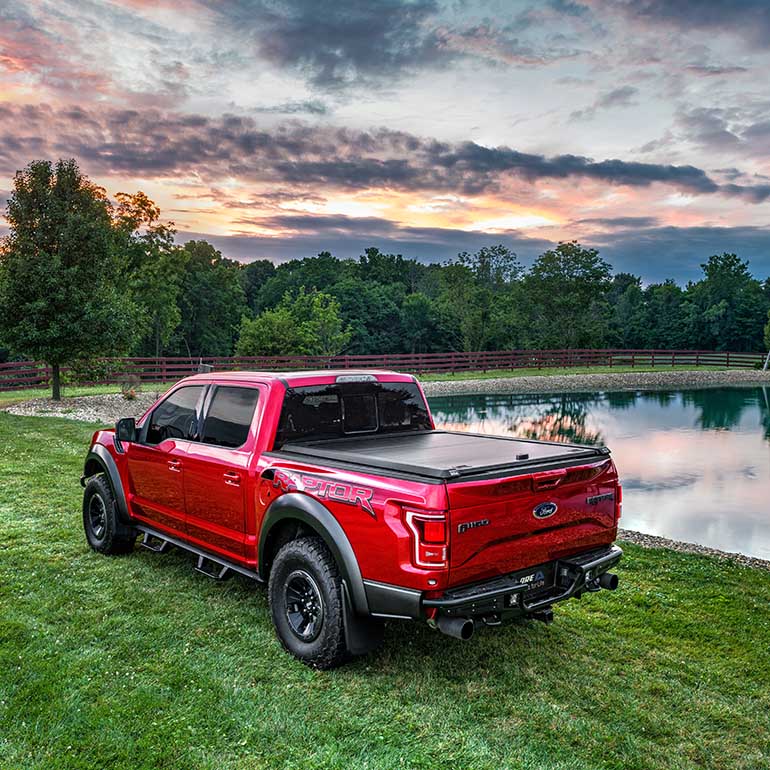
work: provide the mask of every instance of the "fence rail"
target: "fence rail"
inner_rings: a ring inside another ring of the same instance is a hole
[[[410,354],[308,356],[116,358],[97,359],[93,363],[91,375],[78,374],[63,366],[62,372],[65,383],[94,384],[118,383],[135,376],[142,382],[171,382],[199,371],[202,363],[216,371],[236,370],[269,371],[287,371],[303,369],[392,369],[415,373],[453,373],[467,371],[486,371],[528,368],[538,369],[549,368],[600,366],[613,367],[641,367],[714,366],[732,368],[753,368],[764,361],[764,353],[755,353],[696,350],[669,350],[573,349],[569,350],[523,350]],[[41,362],[19,361],[0,364],[0,391],[48,386],[51,378],[51,369]]]

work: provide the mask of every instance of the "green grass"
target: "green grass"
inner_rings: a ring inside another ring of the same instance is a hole
[[[632,367],[628,366],[595,366],[591,367],[547,368],[526,368],[511,370],[465,371],[454,373],[420,374],[419,379],[423,381],[444,381],[499,378],[510,378],[530,376],[623,373],[629,372],[676,371],[725,371],[727,367],[713,366],[659,366],[655,367],[647,366]],[[50,388],[37,388],[28,390],[0,391],[0,407],[35,398],[50,397]],[[62,393],[64,397],[91,395],[120,392],[120,385],[72,386],[64,387]],[[173,383],[157,384],[145,383],[141,388],[146,392],[166,390]]]
[[[88,550],[81,529],[79,476],[92,426],[62,419],[16,417],[0,413],[0,766],[4,768],[341,768],[519,768],[577,770],[677,770],[687,768],[754,770],[770,767],[770,573],[702,557],[626,546],[620,589],[558,606],[553,626],[525,623],[481,631],[468,644],[449,639],[417,623],[391,623],[380,652],[328,674],[309,670],[284,653],[273,635],[264,589],[237,577],[220,585],[194,573],[190,557],[176,552],[160,556],[139,549],[127,557],[103,557]]]
[[[524,368],[512,370],[499,370],[459,372],[452,374],[447,373],[437,374],[424,374],[418,376],[421,381],[445,381],[479,379],[510,378],[534,376],[562,376],[566,375],[628,373],[682,371],[726,371],[727,367],[717,366],[685,366],[638,366],[634,367],[626,366],[604,366],[553,368]]]
[[[23,390],[5,391],[0,391],[0,408],[31,399],[42,398],[51,398],[51,388],[32,388]],[[62,397],[67,398],[79,396],[119,393],[121,389],[119,384],[108,384],[104,385],[62,386]],[[140,389],[144,392],[163,392],[174,383],[144,383]]]

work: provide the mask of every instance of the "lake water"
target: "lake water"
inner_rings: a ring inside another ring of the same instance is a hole
[[[739,387],[678,391],[609,392],[570,394],[467,395],[429,398],[437,425],[459,430],[609,446],[620,474],[624,496],[621,527],[652,534],[770,559],[770,387]]]

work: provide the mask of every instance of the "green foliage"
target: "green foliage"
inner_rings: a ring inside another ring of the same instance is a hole
[[[146,355],[161,355],[169,343],[172,335],[181,320],[181,313],[177,302],[182,282],[183,260],[179,248],[174,245],[174,227],[160,221],[160,208],[141,191],[134,194],[118,193],[113,222],[121,258],[120,276],[125,287],[131,294],[138,309],[136,322],[139,340],[135,352]]]
[[[608,295],[611,288],[611,266],[600,258],[596,249],[582,247],[576,242],[562,242],[554,249],[547,251],[538,258],[524,280],[524,289],[531,308],[532,331],[534,347],[547,348],[577,348],[602,347],[607,336],[609,310]]]
[[[250,262],[241,270],[241,280],[244,292],[246,302],[252,313],[258,312],[258,308],[257,303],[260,291],[266,283],[275,273],[275,265],[268,260],[261,259]]]
[[[307,293],[303,286],[294,298],[288,291],[279,305],[274,309],[265,311],[252,320],[244,316],[241,323],[240,334],[236,348],[237,355],[246,356],[269,355],[335,355],[341,352],[350,339],[351,332],[344,324],[340,314],[340,305],[334,297],[314,290]]]
[[[210,244],[204,241],[189,241],[182,249],[182,269],[179,305],[181,320],[175,332],[177,353],[194,357],[231,354],[237,336],[240,321],[247,308],[240,272],[242,268],[240,264],[224,257]]]
[[[126,292],[120,291],[116,279],[120,269],[110,205],[103,190],[90,183],[80,172],[74,160],[61,160],[54,166],[50,161],[34,161],[16,175],[6,214],[10,232],[0,252],[0,325],[3,339],[18,353],[46,361],[54,367],[54,397],[58,398],[58,370],[61,365],[88,357],[127,352],[137,332],[137,309]]]

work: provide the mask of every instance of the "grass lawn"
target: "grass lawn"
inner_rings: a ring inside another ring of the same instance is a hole
[[[727,367],[713,366],[660,366],[656,367],[644,366],[631,367],[627,366],[596,366],[592,367],[548,368],[539,369],[529,368],[510,370],[471,371],[454,373],[420,374],[419,379],[423,381],[444,381],[535,376],[560,376],[574,374],[596,374],[663,371],[725,371]],[[35,398],[50,397],[50,388],[35,388],[26,390],[0,391],[0,407]],[[63,386],[62,391],[63,398],[84,395],[94,395],[120,392],[120,385],[109,385],[81,386]],[[174,383],[156,384],[144,383],[141,389],[146,392],[163,391]]]
[[[423,374],[418,377],[424,381],[445,381],[479,379],[486,379],[535,376],[559,376],[585,374],[601,374],[680,371],[726,371],[727,367],[719,366],[684,366],[638,366],[634,367],[626,366],[601,366],[557,368],[524,368],[512,370],[492,370],[481,372],[460,372],[453,374],[444,373],[438,374]]]
[[[0,391],[0,408],[31,399],[44,398],[51,398],[51,388],[31,388],[22,390],[6,391]],[[68,386],[62,386],[62,397],[66,398],[78,396],[120,393],[120,384],[107,384],[105,385]],[[147,383],[142,385],[142,392],[163,392],[174,383]]]
[[[311,671],[284,654],[274,636],[263,589],[240,577],[218,584],[193,572],[191,558],[176,552],[160,556],[141,549],[126,557],[105,558],[88,550],[81,530],[79,477],[92,426],[67,420],[0,415],[0,766],[4,768],[319,768],[489,768],[663,770],[694,768],[753,770],[770,767],[770,573],[702,557],[626,546],[620,589],[560,605],[553,626],[525,623],[479,632],[469,644],[453,640],[416,623],[391,623],[382,649],[371,657],[329,673]]]

